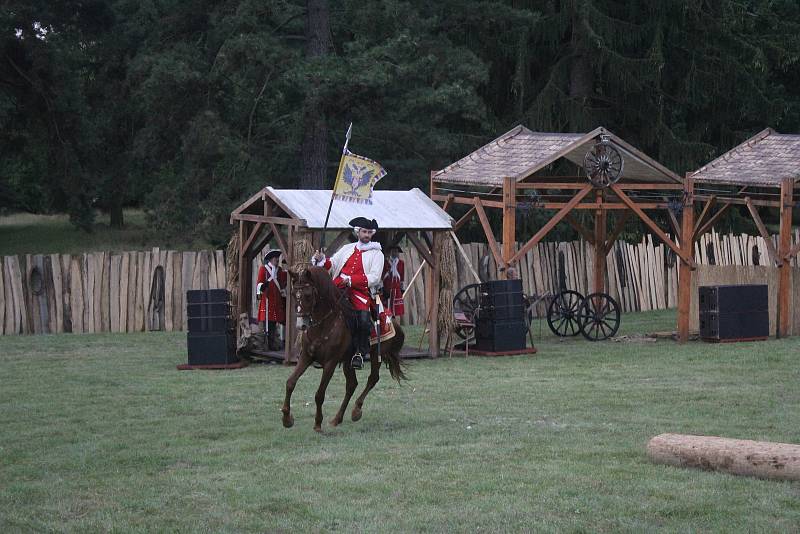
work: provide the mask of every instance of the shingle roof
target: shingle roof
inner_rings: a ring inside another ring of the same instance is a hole
[[[777,186],[787,177],[797,181],[800,177],[800,135],[780,134],[768,127],[746,141],[697,170],[691,175],[697,182],[732,185]]]
[[[534,132],[520,125],[468,155],[434,174],[433,179],[435,183],[443,183],[484,186],[501,186],[505,177],[515,177],[519,182],[563,156],[581,167],[585,155],[597,141],[599,134],[608,134],[610,140],[622,154],[625,165],[623,178],[654,182],[682,182],[681,178],[604,128],[600,127],[588,133],[554,133]]]

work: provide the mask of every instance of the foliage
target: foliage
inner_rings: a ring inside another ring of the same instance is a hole
[[[99,0],[59,2],[8,0],[0,17],[0,207],[39,213],[68,212],[74,224],[90,231],[96,207],[111,214],[112,224],[121,225],[123,206],[145,208],[156,231],[167,237],[192,232],[219,245],[227,241],[229,211],[261,186],[298,187],[302,180],[305,113],[318,109],[326,120],[328,177],[333,178],[348,122],[355,123],[350,149],[380,161],[390,172],[380,188],[427,187],[428,171],[448,164],[521,122],[537,130],[584,131],[603,124],[680,174],[694,168],[768,125],[789,133],[800,130],[800,6],[791,0],[720,0],[713,2],[590,0],[422,0],[329,0],[331,49],[326,56],[305,57],[307,3],[303,0],[256,1]],[[540,225],[535,213],[527,225]]]

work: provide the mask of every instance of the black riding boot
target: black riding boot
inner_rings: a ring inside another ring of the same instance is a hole
[[[369,357],[370,344],[369,340],[371,328],[371,319],[369,311],[357,311],[357,319],[355,340],[356,352],[351,360],[352,367],[356,369],[361,369]]]
[[[280,344],[278,340],[277,323],[274,321],[268,321],[268,347],[270,351],[276,351],[280,350]]]

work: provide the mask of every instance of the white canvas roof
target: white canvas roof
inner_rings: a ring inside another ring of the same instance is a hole
[[[333,204],[327,229],[343,229],[350,228],[349,221],[356,217],[361,216],[378,221],[379,229],[404,230],[425,230],[452,229],[453,219],[417,187],[407,191],[373,191],[372,204],[363,204],[337,200]],[[279,189],[268,187],[264,190],[295,218],[304,219],[308,228],[319,229],[324,227],[325,219],[331,196],[331,190],[313,190]]]

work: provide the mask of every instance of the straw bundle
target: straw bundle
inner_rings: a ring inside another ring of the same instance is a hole
[[[231,295],[232,313],[238,310],[239,265],[239,238],[238,231],[234,231],[232,236],[228,244],[226,254],[226,286]]]
[[[455,249],[452,239],[439,239],[436,244],[437,254],[440,270],[440,291],[437,314],[438,318],[438,328],[441,336],[447,340],[447,348],[449,349],[453,340],[453,335],[455,328],[455,321],[453,309],[453,299],[457,273]]]

